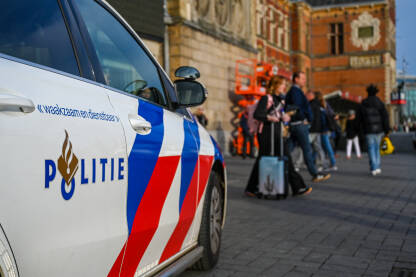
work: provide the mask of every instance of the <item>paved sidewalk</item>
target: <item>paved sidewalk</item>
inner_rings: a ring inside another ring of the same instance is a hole
[[[217,267],[209,272],[186,271],[181,277],[208,276],[226,277],[231,276],[344,276],[388,276],[393,271],[398,275],[400,270],[416,270],[416,153],[387,156],[382,158],[382,176],[370,177],[368,170],[368,161],[365,154],[362,160],[353,159],[347,162],[343,157],[338,159],[339,171],[334,173],[330,180],[313,185],[313,190],[310,195],[302,197],[291,197],[282,201],[253,199],[242,196],[253,161],[236,158],[226,159],[228,170],[229,185],[227,221],[223,234],[221,254]],[[310,176],[303,170],[302,174],[309,182]]]

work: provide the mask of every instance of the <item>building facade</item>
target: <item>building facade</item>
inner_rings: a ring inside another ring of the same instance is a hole
[[[240,99],[234,94],[235,82],[235,68],[237,60],[246,59],[255,59],[257,54],[256,39],[256,2],[249,0],[230,1],[192,0],[168,0],[168,11],[172,20],[168,27],[169,37],[170,74],[173,78],[175,68],[184,65],[195,66],[201,73],[200,81],[206,86],[209,96],[203,106],[204,112],[208,118],[208,130],[217,140],[223,150],[228,151],[229,143],[238,123],[237,114],[239,110],[235,103]]]
[[[122,1],[116,0],[108,0],[109,3],[116,9],[135,31],[139,34],[141,38],[152,53],[161,64],[164,64],[164,58],[163,49],[165,37],[164,10],[164,0],[151,0],[153,1],[143,0]]]
[[[328,93],[339,90],[358,100],[366,96],[365,88],[371,83],[377,85],[380,91],[378,95],[385,103],[390,103],[390,94],[396,83],[395,26],[395,1],[339,1],[307,0],[310,4],[307,12],[311,14],[308,34],[310,42],[308,52],[311,59],[311,89]]]
[[[275,65],[287,75],[294,71],[303,70],[307,76],[307,89],[318,90],[326,94],[336,91],[341,91],[345,97],[358,102],[366,96],[365,87],[372,83],[380,88],[379,97],[388,105],[390,101],[390,94],[396,83],[395,26],[395,0],[164,0],[148,1],[144,0],[124,1],[109,0],[113,5],[141,36],[160,63],[164,66],[174,80],[174,70],[183,64],[197,67],[201,73],[201,82],[208,88],[209,96],[203,107],[209,122],[207,128],[217,139],[221,147],[226,151],[238,124],[237,113],[241,110],[237,104],[241,97],[234,94],[236,61],[243,59],[255,59]],[[397,114],[393,105],[389,105],[392,114]]]
[[[256,36],[257,60],[277,65],[279,69],[283,69],[288,72],[291,71],[291,62],[290,58],[291,52],[290,14],[290,2],[283,0],[276,1],[270,0],[257,0],[256,5]]]
[[[402,83],[402,81],[404,85],[402,91],[402,95],[404,92],[404,96],[405,104],[400,105],[399,109],[401,110],[401,117],[401,121],[407,120],[410,118],[414,123],[416,120],[416,76],[398,76],[397,79],[398,84]],[[400,118],[400,116],[397,116],[397,118]]]

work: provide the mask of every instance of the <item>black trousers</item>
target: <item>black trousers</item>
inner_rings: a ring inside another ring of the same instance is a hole
[[[247,153],[247,142],[249,143],[250,147],[250,156],[253,156],[253,145],[254,147],[253,139],[253,135],[243,132],[243,141],[242,156],[245,157],[246,157]]]
[[[284,154],[288,161],[284,165],[288,167],[288,180],[293,194],[296,194],[300,190],[306,188],[306,185],[304,181],[302,176],[297,172],[296,172],[290,155],[289,150],[287,143],[284,143]],[[256,160],[251,172],[246,189],[246,191],[254,193],[258,192],[259,169],[259,162],[262,155],[259,155]]]

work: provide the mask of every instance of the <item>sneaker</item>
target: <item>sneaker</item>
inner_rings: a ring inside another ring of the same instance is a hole
[[[320,165],[317,169],[319,172],[324,170],[325,169],[321,166]]]
[[[378,174],[377,171],[378,170],[372,170],[371,173],[372,176],[376,176]]]
[[[257,198],[257,194],[249,191],[245,191],[244,194],[245,192],[245,196],[252,198]]]
[[[328,179],[332,176],[328,173],[319,173],[311,180],[316,183],[316,182],[320,182]]]
[[[338,169],[338,168],[336,165],[328,168],[327,167],[327,171],[337,171]]]
[[[380,168],[375,170],[376,172],[376,174],[381,174],[381,172],[382,172]]]
[[[306,195],[310,194],[312,190],[312,187],[307,187],[309,188],[302,189],[298,191],[298,192],[293,195],[293,196],[297,196]]]
[[[346,156],[346,159],[349,160],[352,158],[350,156]]]

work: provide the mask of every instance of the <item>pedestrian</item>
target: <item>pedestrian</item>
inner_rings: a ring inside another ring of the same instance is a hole
[[[328,167],[328,162],[327,162],[325,153],[322,147],[321,135],[322,131],[321,116],[321,108],[319,100],[315,96],[315,92],[311,91],[308,91],[307,98],[309,101],[312,113],[312,120],[309,131],[309,136],[313,151],[313,156],[315,164],[318,165],[318,171],[324,168]],[[316,157],[319,157],[317,162]]]
[[[332,109],[329,105],[324,98],[324,96],[321,92],[317,91],[315,95],[320,105],[320,109],[321,113],[320,112],[321,122],[321,137],[322,145],[324,150],[328,156],[330,162],[330,166],[326,170],[333,171],[339,170],[337,169],[335,155],[330,141],[330,137],[331,133],[335,130],[335,114]]]
[[[249,143],[250,155],[252,158],[253,156],[253,145],[254,147],[253,140],[253,135],[250,131],[250,129],[248,125],[248,111],[246,110],[245,109],[241,116],[240,121],[240,126],[242,130],[243,139],[242,158],[245,159],[247,154],[247,143]]]
[[[194,113],[198,121],[202,126],[206,127],[208,124],[208,120],[204,113],[204,111],[202,107],[198,107],[195,113]]]
[[[259,148],[259,155],[256,160],[249,178],[245,193],[247,196],[254,197],[258,195],[259,169],[259,161],[262,156],[271,156],[271,146],[274,142],[274,149],[280,149],[280,141],[278,138],[283,135],[280,128],[274,128],[275,134],[274,133],[275,140],[271,141],[272,124],[275,124],[281,120],[285,122],[290,121],[290,117],[286,114],[278,110],[279,107],[283,107],[284,95],[286,88],[286,83],[285,79],[279,76],[275,76],[268,82],[267,93],[268,95],[262,97],[259,101],[253,117],[261,122],[258,132]],[[308,194],[312,191],[311,187],[306,185],[301,175],[295,171],[286,140],[284,142],[283,149],[287,160],[285,164],[288,168],[288,182],[291,187],[293,195],[297,195]],[[276,157],[281,153],[275,153]]]
[[[335,129],[333,133],[334,148],[333,148],[336,159],[339,155],[338,156],[337,151],[339,148],[340,143],[342,136],[342,128],[341,128],[339,115],[335,115],[334,119],[335,119],[334,125]]]
[[[302,168],[306,168],[304,161],[303,154],[302,150],[300,146],[296,144],[291,152],[291,156],[293,161],[294,167],[295,165],[295,170],[298,171]]]
[[[367,88],[368,97],[362,101],[357,114],[357,121],[365,134],[367,145],[369,160],[370,172],[373,176],[381,174],[381,161],[379,148],[381,140],[382,134],[388,135],[389,131],[390,131],[388,113],[383,103],[376,95],[379,91],[376,85],[371,84]]]
[[[349,159],[351,158],[352,146],[354,144],[355,151],[357,156],[357,158],[361,159],[361,154],[358,135],[359,133],[359,127],[356,120],[355,110],[349,110],[348,114],[348,118],[346,124],[346,133],[347,141],[346,158]]]
[[[318,172],[313,161],[312,149],[309,137],[309,122],[312,122],[312,112],[308,102],[302,90],[306,83],[306,77],[304,72],[295,72],[292,77],[293,85],[286,96],[286,107],[295,106],[298,108],[298,112],[291,118],[290,129],[291,137],[290,135],[289,146],[291,152],[296,141],[303,150],[303,156],[309,172],[312,177],[313,182],[319,182],[330,178],[330,174]]]

